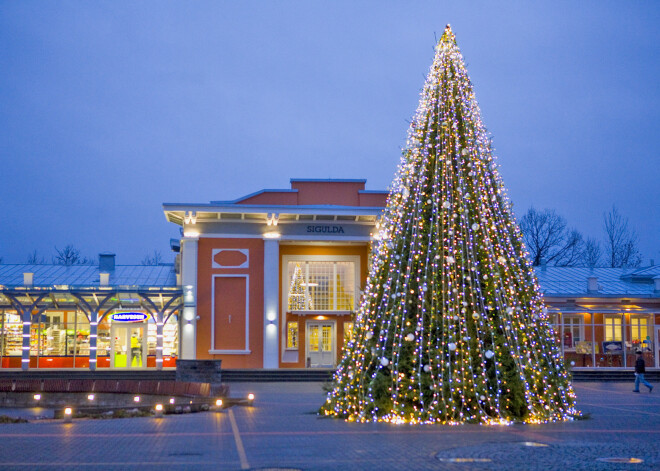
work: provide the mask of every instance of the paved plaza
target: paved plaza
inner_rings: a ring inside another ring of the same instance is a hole
[[[254,392],[257,398],[253,407],[235,407],[223,411],[169,416],[162,418],[141,418],[106,420],[77,420],[69,425],[56,420],[0,425],[0,470],[46,470],[69,469],[112,470],[233,470],[250,469],[359,470],[423,470],[427,469],[460,470],[595,470],[660,469],[660,387],[650,395],[644,387],[641,394],[632,393],[633,383],[576,383],[580,409],[591,416],[589,420],[547,425],[481,426],[416,426],[380,424],[358,424],[318,417],[315,412],[325,398],[319,383],[239,383],[231,385],[233,397]],[[642,460],[638,463],[606,462],[609,458]]]

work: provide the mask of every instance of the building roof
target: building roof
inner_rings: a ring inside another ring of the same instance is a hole
[[[290,179],[291,189],[263,189],[229,201],[212,201],[208,203],[163,203],[163,210],[168,221],[181,225],[201,223],[234,222],[239,221],[251,223],[267,223],[274,216],[283,222],[293,219],[297,221],[300,214],[313,218],[333,216],[344,217],[352,216],[355,222],[363,222],[374,223],[386,204],[388,191],[365,189],[366,179]]]
[[[24,286],[23,273],[33,273],[33,286],[40,287],[66,286],[71,287],[98,287],[100,283],[100,271],[98,265],[74,265],[70,266],[47,264],[0,264],[0,288]],[[161,264],[156,266],[142,265],[117,265],[114,270],[110,271],[109,286],[152,287],[176,287],[176,276],[173,264]]]
[[[536,274],[542,291],[546,296],[605,297],[622,296],[653,297],[660,298],[660,293],[656,291],[655,280],[660,274],[660,267],[654,266],[634,269],[626,268],[593,268],[571,267],[535,267]],[[597,290],[588,290],[588,280],[591,276],[596,278]]]
[[[608,297],[625,296],[651,298],[660,298],[660,292],[656,291],[656,284],[660,274],[660,267],[654,266],[635,269],[562,267],[535,267],[541,289],[546,296],[575,297]],[[42,287],[66,286],[70,288],[81,287],[96,287],[100,285],[99,267],[92,265],[78,265],[68,266],[48,264],[0,264],[0,288],[23,287],[23,273],[33,273],[33,287]],[[176,276],[173,264],[162,264],[155,266],[133,265],[117,265],[110,275],[109,285],[119,287],[162,287],[171,288],[176,287]],[[588,288],[588,280],[591,276],[596,278],[597,290],[591,292]]]

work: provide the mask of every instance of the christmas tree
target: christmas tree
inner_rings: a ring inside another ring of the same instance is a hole
[[[311,297],[307,295],[306,290],[307,282],[306,284],[300,264],[296,264],[294,270],[290,286],[288,297],[288,311],[296,311],[309,310],[313,309],[313,305]]]
[[[419,106],[409,130],[408,140],[381,219],[378,225],[366,291],[356,315],[353,340],[346,345],[332,388],[320,413],[360,421],[384,421],[398,423],[500,423],[523,422],[538,423],[570,419],[577,414],[574,394],[549,322],[540,291],[494,160],[490,143],[460,51],[448,25],[436,48],[434,61],[422,92]]]

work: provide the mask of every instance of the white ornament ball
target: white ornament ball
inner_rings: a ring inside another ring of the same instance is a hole
[[[468,150],[464,148],[463,148],[461,152],[462,155],[466,155],[468,154]]]
[[[427,199],[427,204],[431,204],[432,202],[432,200],[431,199]]]
[[[471,225],[472,229],[473,230],[475,231],[479,229],[479,225],[476,223],[475,223]]]
[[[421,326],[417,326],[416,329],[417,332],[419,332],[423,329],[422,328]]]
[[[570,364],[571,366],[575,366],[575,361],[571,361]]]
[[[501,264],[505,264],[506,262],[506,258],[502,256],[499,256],[498,258],[498,262]]]
[[[438,253],[434,258],[437,260],[439,260],[441,257]]]
[[[447,263],[451,264],[455,263],[455,258],[451,256],[450,256],[446,257],[446,259]]]
[[[485,355],[487,359],[490,359],[495,355],[493,351],[489,350],[485,352]]]
[[[428,363],[427,365],[424,365],[423,370],[427,373],[431,371],[431,367]]]
[[[384,367],[385,367],[389,365],[389,360],[387,358],[383,357],[382,359],[381,357],[380,364]]]
[[[448,349],[451,351],[455,351],[457,347],[455,343],[452,342],[448,344]]]
[[[369,340],[373,338],[373,332],[367,332],[365,336],[366,339]]]
[[[478,312],[477,314],[476,312],[472,314],[472,318],[475,320],[478,320],[480,316]]]
[[[483,401],[487,398],[483,395],[481,395],[480,398],[481,401]]]
[[[354,372],[355,371],[351,370],[348,373],[348,377],[352,379],[354,376]]]
[[[410,333],[408,335],[407,333],[406,340],[409,341],[413,341],[415,338],[414,334]]]
[[[442,205],[444,209],[445,208],[450,208],[451,205],[449,201],[444,201]]]
[[[509,307],[506,310],[507,314],[511,315],[513,312],[514,311],[513,308]]]

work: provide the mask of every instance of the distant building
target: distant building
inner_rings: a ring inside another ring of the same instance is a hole
[[[265,190],[231,201],[215,201],[205,204],[163,204],[166,218],[183,228],[183,238],[172,245],[179,252],[175,265],[143,266],[115,266],[113,254],[100,254],[99,266],[0,265],[0,365],[4,368],[158,368],[174,366],[177,358],[222,359],[224,368],[296,368],[335,367],[352,329],[354,316],[367,275],[367,266],[375,224],[386,202],[387,192],[365,190],[365,180],[293,180],[290,189]],[[567,361],[577,367],[633,368],[635,350],[643,350],[648,366],[658,368],[660,329],[660,266],[635,269],[538,267],[537,273],[555,331]]]

